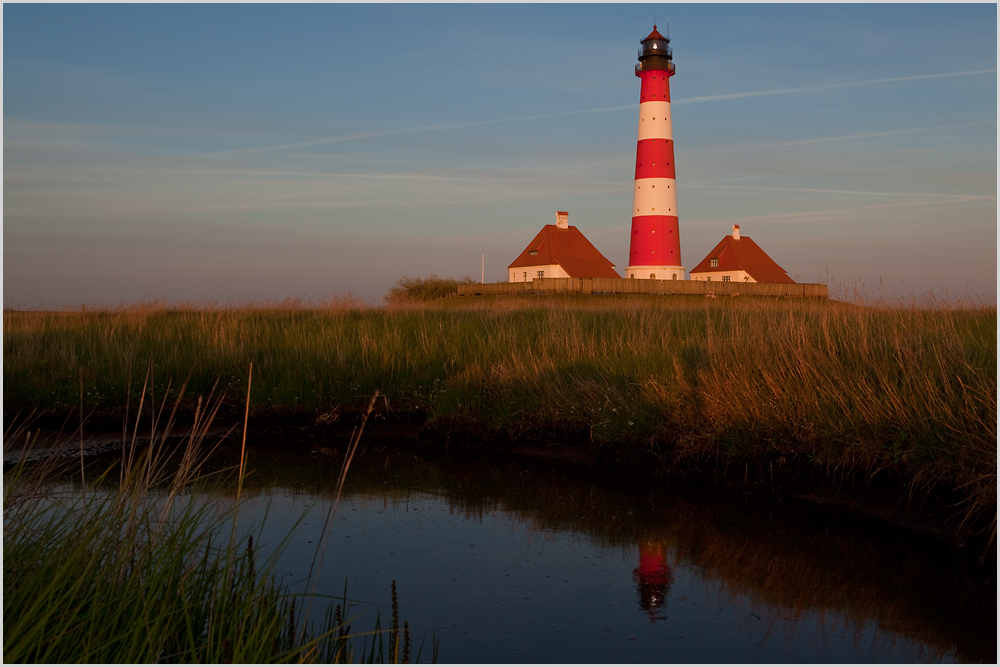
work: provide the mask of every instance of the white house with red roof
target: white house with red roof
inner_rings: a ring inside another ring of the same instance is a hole
[[[515,261],[508,266],[509,282],[530,282],[537,278],[621,278],[610,261],[604,257],[576,227],[568,225],[568,212],[557,211],[557,224],[544,226],[541,230]]]
[[[750,237],[741,237],[739,225],[734,225],[732,235],[724,238],[690,273],[690,280],[734,282],[773,283],[795,283],[779,265],[777,265]]]

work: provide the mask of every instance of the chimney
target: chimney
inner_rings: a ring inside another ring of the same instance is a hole
[[[568,229],[568,212],[564,211],[557,211],[557,227],[560,229]]]
[[[739,240],[740,238],[740,229],[739,225],[733,225],[733,227],[732,236],[734,240]]]

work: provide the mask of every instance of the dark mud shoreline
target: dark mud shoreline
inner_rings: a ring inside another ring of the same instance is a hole
[[[422,413],[397,414],[375,411],[365,426],[360,444],[361,450],[412,452],[436,463],[483,461],[532,467],[572,467],[609,479],[624,479],[743,497],[748,501],[800,503],[865,522],[875,522],[927,536],[985,565],[996,564],[996,543],[991,541],[990,516],[963,523],[962,496],[943,485],[918,494],[905,479],[888,471],[835,471],[804,461],[776,455],[754,460],[726,460],[721,456],[688,457],[680,460],[652,453],[647,443],[594,443],[585,429],[570,430],[554,425],[527,424],[516,434],[494,432],[477,420],[449,418],[430,420]],[[250,418],[246,437],[260,447],[319,447],[330,456],[341,456],[360,420],[359,410],[348,408],[337,413],[258,414]],[[65,456],[80,456],[79,416],[35,415],[26,429],[40,435],[37,450],[57,450]],[[92,414],[84,423],[84,453],[102,454],[122,447],[122,417]],[[217,417],[209,433],[209,439],[225,438],[230,444],[242,438],[242,416],[231,410]],[[183,440],[190,431],[194,411],[183,410],[171,431],[171,439]],[[135,440],[141,445],[149,442],[149,423],[140,423]],[[5,469],[18,458],[23,445],[15,444],[5,454]],[[130,439],[135,424],[129,424],[126,436]],[[13,418],[6,417],[5,434]]]

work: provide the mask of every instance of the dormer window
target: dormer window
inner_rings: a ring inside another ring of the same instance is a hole
[[[717,268],[719,264],[718,263],[718,258],[711,258],[710,261],[710,267],[715,268]]]
[[[537,250],[530,250],[528,255],[535,256],[539,253],[538,252]]]

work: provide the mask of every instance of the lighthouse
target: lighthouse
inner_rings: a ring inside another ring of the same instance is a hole
[[[669,79],[675,72],[669,40],[659,33],[654,24],[653,31],[642,41],[634,74],[641,79],[639,116],[629,261],[625,276],[637,279],[684,280],[684,269],[681,262],[675,179],[674,146],[672,135]]]

